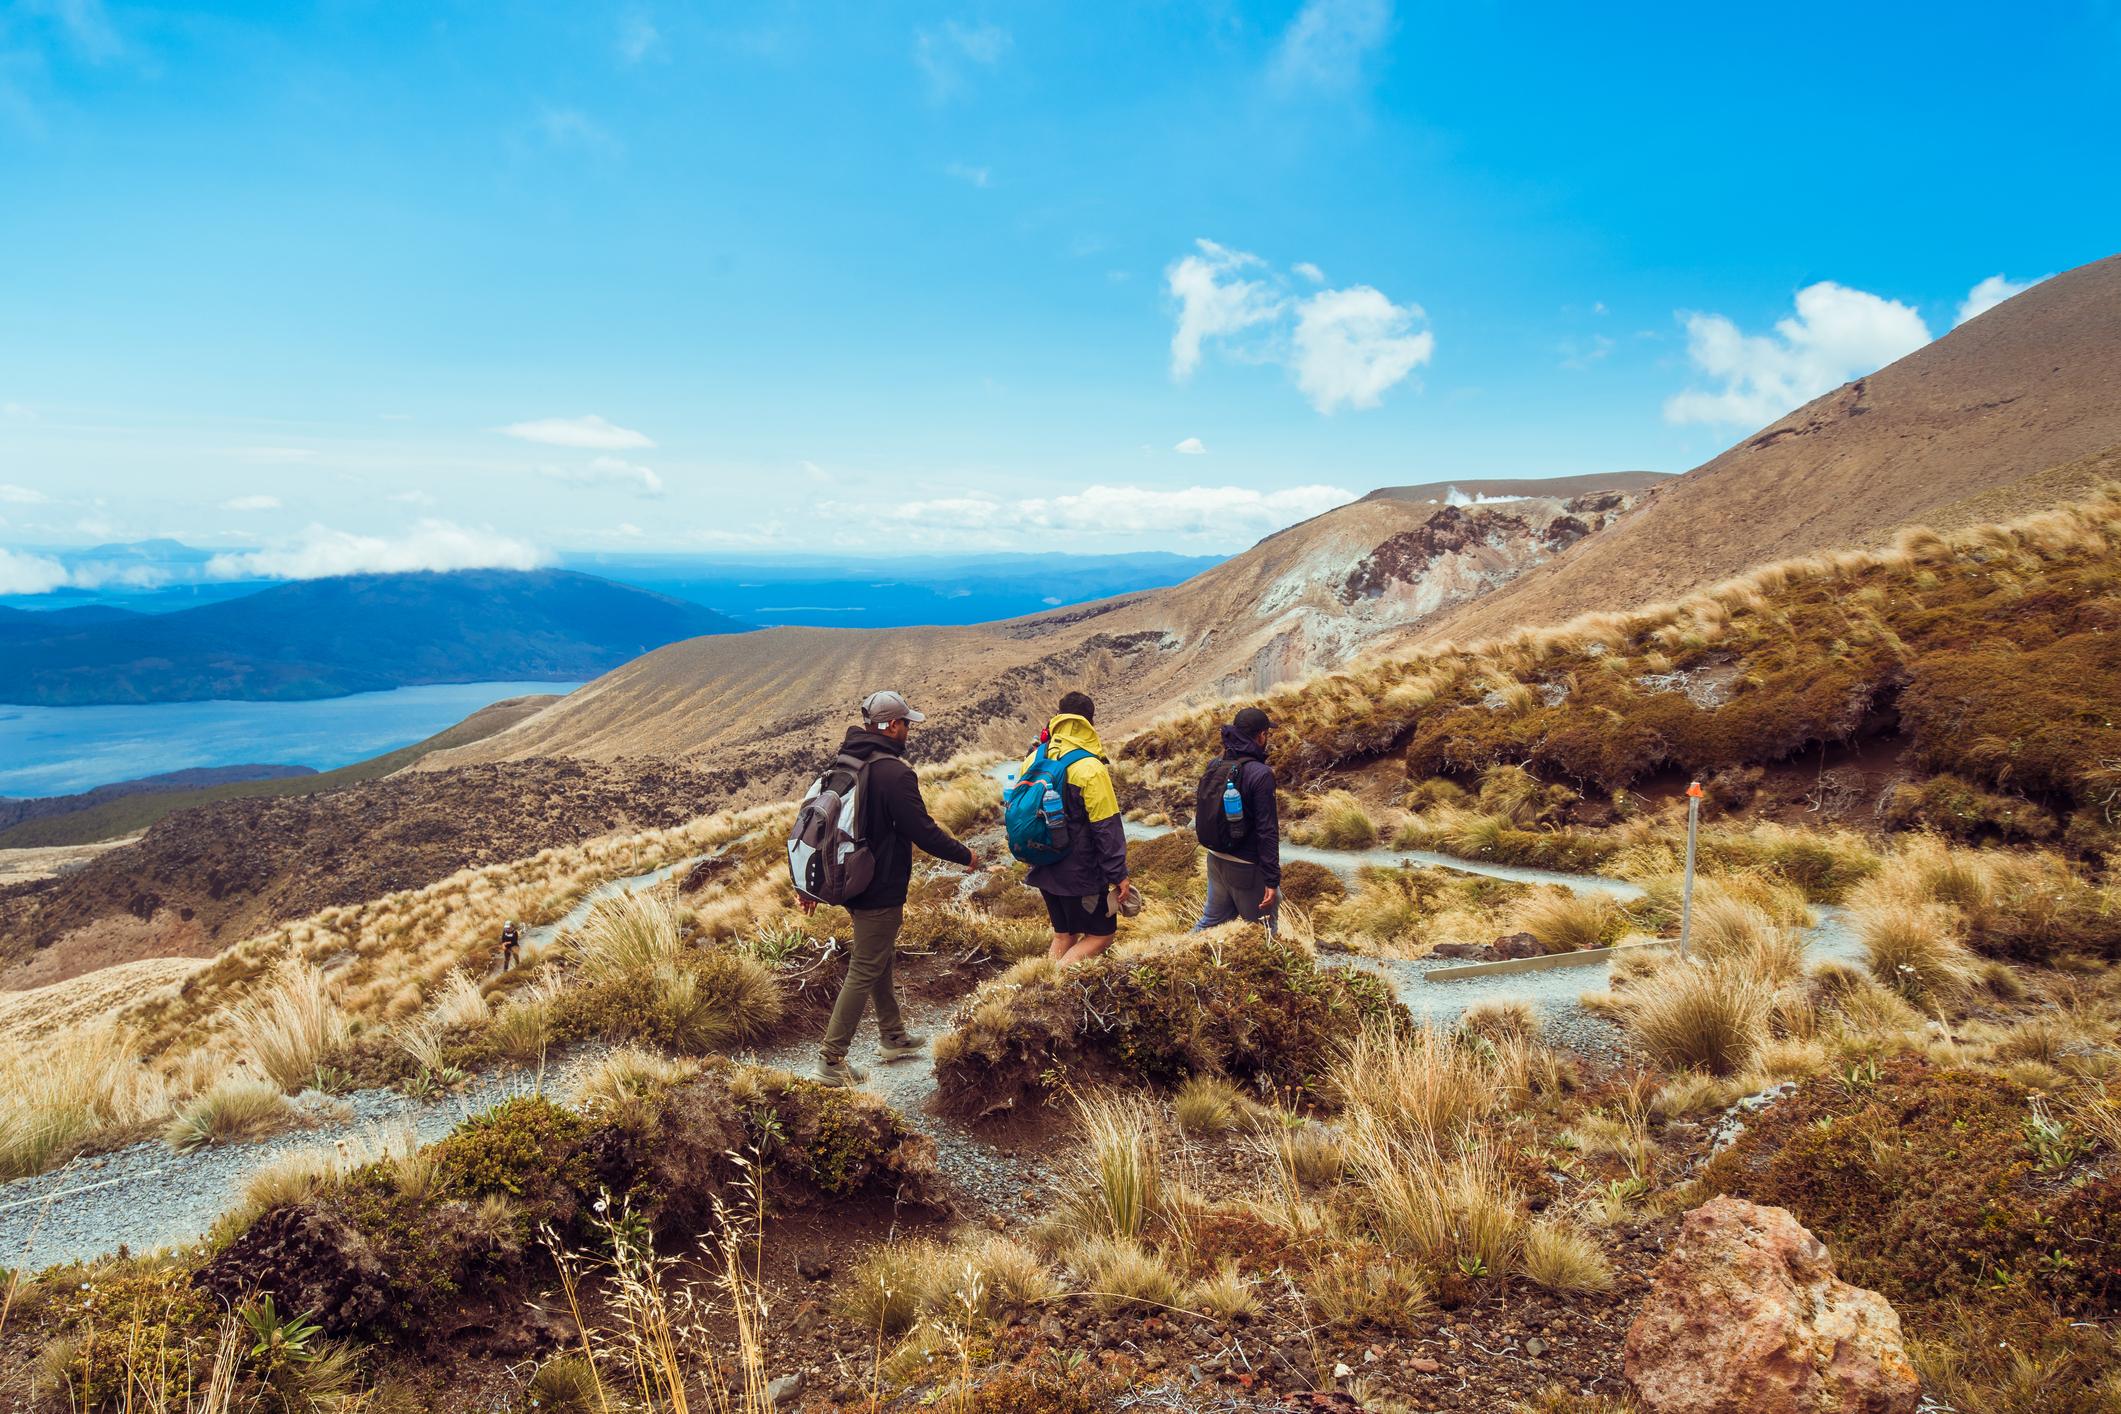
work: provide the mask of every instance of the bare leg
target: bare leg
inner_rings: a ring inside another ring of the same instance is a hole
[[[1048,954],[1049,960],[1063,961],[1078,942],[1081,935],[1070,933],[1054,932]]]
[[[1087,960],[1100,954],[1112,944],[1116,935],[1111,934],[1101,935],[1076,935],[1076,939],[1060,959],[1064,966]]]

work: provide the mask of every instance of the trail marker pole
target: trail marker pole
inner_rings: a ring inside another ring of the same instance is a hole
[[[1687,840],[1683,889],[1681,929],[1679,949],[1682,960],[1689,960],[1691,909],[1696,867],[1696,845],[1700,805],[1704,794],[1702,785],[1696,781],[1691,783],[1687,791],[1688,804]]]

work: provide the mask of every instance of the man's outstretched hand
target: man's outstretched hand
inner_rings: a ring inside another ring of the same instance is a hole
[[[809,897],[799,894],[797,900],[799,906],[803,914],[807,916],[814,915],[820,906],[818,901]]]
[[[969,861],[964,867],[970,872],[978,872],[986,867],[976,849],[968,846],[968,852],[971,857]]]

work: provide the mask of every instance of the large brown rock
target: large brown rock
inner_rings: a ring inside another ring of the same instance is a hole
[[[1652,1291],[1626,1334],[1624,1371],[1650,1414],[1914,1414],[1921,1385],[1902,1345],[1899,1317],[1884,1297],[1836,1278],[1826,1247],[1787,1211],[1723,1196],[1686,1214],[1679,1239],[1655,1273]]]

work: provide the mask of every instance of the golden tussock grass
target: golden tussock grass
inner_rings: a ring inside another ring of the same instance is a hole
[[[1772,989],[1758,978],[1740,968],[1673,960],[1628,990],[1623,1002],[1626,1024],[1653,1059],[1666,1067],[1701,1069],[1718,1076],[1743,1071],[1767,1036]]]
[[[185,1151],[213,1143],[225,1143],[260,1137],[293,1123],[293,1113],[280,1086],[269,1080],[237,1073],[219,1082],[182,1106],[163,1129],[164,1142],[172,1149]]]
[[[168,1112],[169,1087],[160,1076],[142,1066],[125,1032],[107,1023],[88,1026],[29,1050],[0,1055],[0,1179],[38,1174],[72,1156],[83,1142],[104,1131],[141,1125],[161,1119]]]

